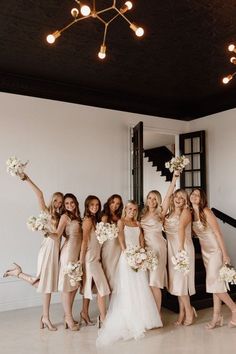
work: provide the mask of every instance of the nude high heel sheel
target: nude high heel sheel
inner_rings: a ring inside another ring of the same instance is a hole
[[[68,318],[67,320],[65,316],[64,325],[65,329],[68,329],[72,331],[79,331],[79,329],[80,329],[78,324],[75,324],[73,320],[71,322],[71,319],[68,320]]]
[[[187,318],[184,322],[185,327],[186,326],[189,326],[193,324],[195,319],[197,318],[197,313],[194,307],[192,307],[192,317],[189,321]]]
[[[218,315],[213,315],[213,320],[211,322],[207,323],[206,327],[204,328],[209,329],[214,329],[216,327],[222,327],[223,325],[223,315],[221,314],[216,314]]]
[[[235,328],[236,326],[236,322],[231,320],[228,324],[228,327],[231,328]],[[232,313],[236,313],[236,310],[233,310]]]
[[[97,328],[100,329],[102,325],[102,322],[99,315],[97,318]]]
[[[3,277],[13,276],[18,277],[19,277],[19,276],[22,272],[22,270],[20,266],[18,264],[14,263],[13,262],[14,268],[12,269],[10,269],[6,271],[3,275]]]
[[[50,331],[57,331],[57,328],[51,324],[50,320],[48,319],[45,320],[43,317],[44,316],[41,316],[40,323],[40,329],[44,329],[45,327]]]
[[[84,322],[86,326],[91,326],[95,325],[95,323],[91,321],[89,317],[85,317],[83,312],[80,312],[80,324],[82,324]]]

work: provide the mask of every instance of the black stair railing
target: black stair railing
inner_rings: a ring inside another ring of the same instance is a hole
[[[222,212],[215,208],[211,208],[211,209],[216,217],[223,221],[223,223],[226,223],[234,227],[235,229],[236,227],[236,219],[233,218]]]

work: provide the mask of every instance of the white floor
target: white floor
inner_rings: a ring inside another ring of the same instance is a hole
[[[30,353],[35,354],[73,354],[77,353],[86,354],[134,354],[212,354],[232,354],[236,352],[236,328],[228,328],[227,323],[230,317],[227,309],[223,307],[224,321],[224,326],[213,330],[206,330],[204,326],[211,316],[211,309],[198,311],[198,317],[194,325],[188,327],[182,326],[176,328],[173,323],[177,315],[163,308],[163,317],[165,326],[161,329],[152,330],[147,333],[144,338],[137,341],[120,342],[110,347],[97,350],[95,343],[97,332],[97,327],[81,327],[80,332],[72,332],[63,328],[62,319],[63,316],[60,304],[52,305],[52,322],[58,326],[58,332],[49,332],[47,329],[39,330],[39,320],[41,313],[41,308],[37,307],[0,313],[0,350],[1,354],[26,354]],[[81,303],[77,302],[75,305],[75,311],[77,319]],[[92,304],[92,317],[96,317],[96,310],[94,304]]]

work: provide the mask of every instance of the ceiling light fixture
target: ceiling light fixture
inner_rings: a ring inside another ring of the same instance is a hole
[[[123,6],[119,10],[116,3],[118,1],[113,0],[111,6],[101,10],[97,10],[96,5],[96,0],[94,0],[91,8],[86,4],[82,3],[81,1],[75,0],[78,5],[79,5],[79,9],[74,7],[71,11],[71,15],[75,19],[63,28],[52,33],[48,35],[46,39],[49,44],[53,44],[58,37],[66,30],[76,23],[85,19],[94,18],[100,21],[104,26],[104,30],[103,39],[98,56],[100,59],[104,59],[106,56],[106,38],[108,27],[114,19],[115,20],[119,15],[128,23],[130,28],[134,31],[137,37],[143,36],[144,32],[143,28],[138,26],[130,21],[124,14],[128,11],[132,9],[133,5],[131,1],[126,1]],[[114,15],[107,21],[102,18],[102,14],[104,14],[113,11]]]
[[[228,84],[229,80],[230,82],[236,74],[236,70],[234,73],[230,74],[222,79],[222,81],[224,84]],[[236,48],[234,44],[230,44],[228,47],[228,51],[231,52],[232,52],[236,53]],[[235,65],[236,65],[236,57],[231,57],[230,60],[231,63]]]

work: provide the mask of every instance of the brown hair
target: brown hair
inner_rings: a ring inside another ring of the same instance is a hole
[[[204,211],[205,208],[208,207],[207,198],[206,194],[204,190],[200,188],[196,188],[190,193],[190,197],[194,191],[199,191],[200,195],[200,199],[198,207],[199,211],[199,215],[200,221],[206,228],[207,222],[206,217]],[[193,213],[192,214],[193,216]]]
[[[89,195],[86,199],[84,203],[84,217],[92,218],[91,219],[94,226],[95,227],[97,222],[100,222],[101,218],[101,203],[99,199],[99,198],[93,195]],[[92,214],[89,209],[90,204],[92,200],[97,200],[99,204],[99,208],[95,215]]]
[[[118,221],[121,217],[123,208],[123,202],[121,196],[117,194],[113,194],[112,196],[108,198],[106,203],[104,204],[102,212],[102,217],[103,215],[107,216],[107,222],[110,223],[113,221],[113,216],[110,210],[110,205],[114,200],[116,198],[120,200],[120,205],[118,209],[116,210],[114,214],[117,218]]]
[[[71,198],[75,204],[76,208],[75,209],[75,213],[73,213],[66,209],[64,204],[64,215],[65,214],[72,220],[79,220],[77,221],[81,222],[81,216],[79,207],[79,203],[76,197],[72,193],[68,193],[64,195],[64,203],[65,205],[65,201],[67,198]]]

